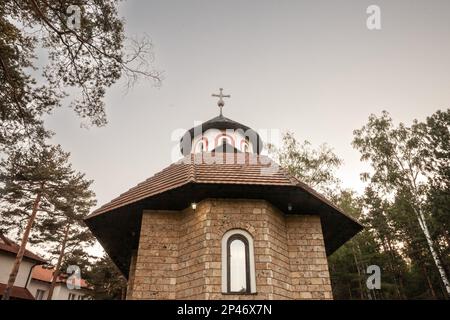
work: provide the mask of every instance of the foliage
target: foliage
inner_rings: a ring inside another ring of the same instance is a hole
[[[74,211],[79,209],[86,204],[80,195],[92,197],[92,192],[88,189],[92,181],[86,180],[84,175],[75,171],[69,162],[69,154],[63,151],[59,145],[53,146],[38,143],[33,145],[27,150],[22,149],[9,153],[8,157],[0,162],[0,178],[2,182],[0,186],[2,223],[1,227],[3,232],[13,229],[22,234],[21,228],[30,215],[30,211],[37,196],[41,195],[38,211],[37,224],[47,224],[49,219],[66,218],[71,218],[75,215]],[[88,208],[92,204],[92,200],[88,200]],[[84,213],[86,213],[87,207],[83,207]]]
[[[364,173],[363,176],[369,183],[366,193],[372,200],[384,202],[388,206],[379,210],[385,218],[385,227],[378,229],[392,234],[392,239],[387,239],[389,245],[393,246],[402,244],[402,248],[396,250],[420,262],[424,271],[429,268],[427,260],[433,261],[445,289],[442,296],[450,295],[450,284],[448,278],[448,266],[442,256],[443,247],[436,237],[436,227],[435,218],[431,214],[428,197],[433,183],[448,163],[448,148],[449,142],[441,139],[449,138],[448,120],[445,125],[445,113],[438,111],[424,122],[414,120],[411,126],[407,126],[402,123],[395,126],[389,114],[384,111],[380,117],[371,115],[367,124],[360,129],[354,131],[353,145],[361,152],[361,160],[369,162],[372,168],[372,174]],[[431,284],[429,284],[430,293],[434,298],[438,295]],[[426,272],[427,281],[431,276]],[[434,132],[440,132],[438,137]]]
[[[292,132],[287,132],[283,137],[282,142],[282,146],[279,150],[273,145],[269,145],[269,152],[275,156],[282,167],[290,174],[312,187],[326,194],[330,195],[338,188],[339,180],[335,175],[336,169],[342,164],[342,160],[334,153],[332,149],[325,144],[320,145],[317,149],[312,148],[310,141],[298,142]]]
[[[69,91],[78,95],[70,104],[77,114],[93,125],[100,126],[107,123],[103,99],[108,88],[124,75],[130,88],[140,78],[153,80],[157,85],[161,79],[161,74],[152,68],[152,45],[147,36],[140,40],[126,38],[124,32],[124,20],[118,16],[118,0],[95,1],[91,0],[70,0],[47,1],[25,0],[3,0],[0,10],[0,148],[5,149],[25,139],[33,139],[46,133],[42,123],[41,116],[59,106]],[[80,9],[80,28],[75,28],[72,22],[75,17],[71,8]],[[39,70],[42,74],[42,80],[35,77]]]
[[[309,143],[299,144],[290,132],[283,139],[284,145],[276,153],[280,163],[287,171],[325,193],[345,212],[356,218],[365,225],[365,229],[330,256],[329,263],[334,299],[440,299],[448,297],[434,257],[430,250],[430,242],[434,249],[443,271],[449,275],[450,245],[449,237],[450,209],[450,110],[435,112],[423,122],[415,120],[410,127],[403,124],[395,126],[387,111],[379,117],[371,114],[367,124],[355,132],[353,144],[361,153],[361,160],[370,162],[371,170],[361,175],[367,186],[364,194],[359,195],[350,190],[342,190],[334,174],[340,162],[338,156],[328,152],[313,151]],[[381,269],[381,290],[368,290],[366,284],[367,275],[366,270],[369,265],[378,265]],[[315,175],[315,168],[325,169],[325,174]],[[424,229],[424,224],[430,235],[428,240]],[[325,165],[320,165],[321,158]]]

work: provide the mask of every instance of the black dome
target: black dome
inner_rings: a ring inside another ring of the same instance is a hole
[[[202,134],[206,131],[210,129],[227,130],[225,129],[242,130],[244,135],[244,136],[248,137],[253,146],[253,152],[259,155],[263,148],[263,142],[261,138],[257,132],[247,126],[225,117],[222,114],[207,121],[196,127],[194,127],[187,131],[180,140],[180,149],[181,153],[185,156],[191,153],[192,143],[194,137],[194,133],[197,135]]]

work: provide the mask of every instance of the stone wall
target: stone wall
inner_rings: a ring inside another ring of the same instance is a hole
[[[132,288],[132,292],[128,294],[133,299],[176,299],[175,285],[177,277],[178,265],[179,223],[181,215],[179,211],[153,211],[143,213],[139,245],[135,269],[132,265],[130,270],[134,270],[135,275]]]
[[[208,199],[199,203],[195,211],[190,208],[180,211],[144,211],[142,221],[139,247],[135,264],[130,269],[135,273],[127,297],[131,299],[332,299],[331,288],[319,216],[307,215],[291,215],[287,216],[264,200]],[[244,229],[252,235],[254,242],[254,254],[256,274],[256,293],[249,295],[237,295],[221,294],[221,243],[222,237],[229,229]]]
[[[299,216],[287,216],[286,219],[288,247],[291,273],[292,291],[296,293],[294,298],[305,299],[332,299],[332,292],[327,260],[319,216]]]

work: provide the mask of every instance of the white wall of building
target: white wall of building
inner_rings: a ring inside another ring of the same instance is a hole
[[[27,288],[32,295],[36,298],[38,289],[43,290],[44,292],[42,299],[42,300],[46,300],[48,295],[49,288],[49,284],[45,282],[35,280],[31,279],[27,287]]]
[[[1,253],[0,256],[0,282],[5,284],[8,282],[9,276],[15,260],[15,256],[7,254]],[[20,287],[25,287],[30,271],[32,267],[35,263],[28,260],[28,259],[24,258],[21,263],[17,277],[14,285]]]
[[[62,284],[58,286],[58,293],[55,295],[53,300],[68,300],[69,298],[69,294],[73,294],[75,295],[74,300],[79,300],[80,298],[79,299],[80,295],[82,297],[86,295],[86,294],[83,289],[68,289],[66,285],[64,284]]]
[[[68,300],[71,293],[75,295],[75,300],[79,300],[79,297],[87,294],[83,289],[68,289],[65,283],[58,283],[55,288],[53,293],[52,300]],[[33,279],[32,279],[28,285],[28,289],[35,298],[37,294],[37,290],[42,290],[46,293],[43,296],[43,300],[47,300],[48,292],[50,287],[50,283],[45,282]]]

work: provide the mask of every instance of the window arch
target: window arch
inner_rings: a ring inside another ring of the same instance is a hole
[[[230,294],[250,294],[256,292],[255,269],[253,243],[253,239],[249,233],[244,230],[238,229],[234,229],[225,233],[222,239],[222,292]]]
[[[241,141],[241,151],[245,152],[249,152],[249,144],[248,139],[244,139],[242,140]]]
[[[197,142],[195,147],[194,149],[196,153],[206,152],[208,149],[208,139],[205,137],[202,138],[202,139]]]
[[[227,143],[235,147],[235,142],[232,136],[229,135],[225,133],[220,133],[222,134],[217,135],[215,139],[215,147],[219,147],[223,145],[225,143]]]

